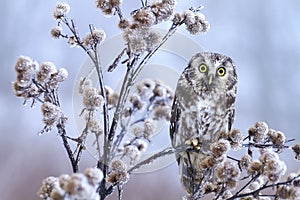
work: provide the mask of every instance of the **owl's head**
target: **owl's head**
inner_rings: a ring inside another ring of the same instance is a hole
[[[221,54],[208,52],[201,52],[194,55],[189,63],[188,67],[186,68],[184,73],[185,77],[188,81],[192,83],[193,87],[195,87],[199,90],[206,90],[210,91],[214,90],[221,91],[236,90],[237,77],[234,63],[230,57]]]

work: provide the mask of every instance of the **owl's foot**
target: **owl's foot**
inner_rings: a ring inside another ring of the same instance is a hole
[[[199,151],[201,149],[200,142],[198,138],[196,138],[189,140],[185,141],[185,144],[190,146],[190,149],[193,150]]]

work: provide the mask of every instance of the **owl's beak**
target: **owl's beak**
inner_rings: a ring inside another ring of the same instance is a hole
[[[209,74],[208,85],[211,86],[212,82],[213,82],[214,76],[213,74]]]

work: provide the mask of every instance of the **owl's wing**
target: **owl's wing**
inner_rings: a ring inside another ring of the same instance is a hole
[[[171,140],[171,141],[174,148],[175,142],[175,138],[178,131],[179,123],[179,119],[181,114],[181,110],[178,99],[176,97],[176,95],[175,95],[172,107],[170,123],[170,127],[169,132]]]
[[[236,89],[232,89],[231,91],[227,93],[226,97],[227,101],[228,115],[227,113],[228,121],[228,131],[230,131],[235,118],[235,101],[236,93]]]
[[[228,131],[231,131],[232,125],[234,121],[235,117],[235,109],[233,108],[231,109],[230,110],[228,116]]]

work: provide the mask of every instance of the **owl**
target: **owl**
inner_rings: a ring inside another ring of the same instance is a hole
[[[210,145],[217,140],[220,133],[230,131],[234,120],[235,110],[235,104],[237,81],[235,66],[231,58],[221,54],[208,52],[201,52],[193,56],[188,65],[184,70],[179,79],[177,85],[172,109],[170,129],[170,136],[173,148],[177,148],[186,144],[195,144],[195,150],[192,149],[175,153],[179,168],[179,174],[182,185],[189,195],[194,195],[204,182],[204,173],[200,167],[200,162],[210,154]]]

